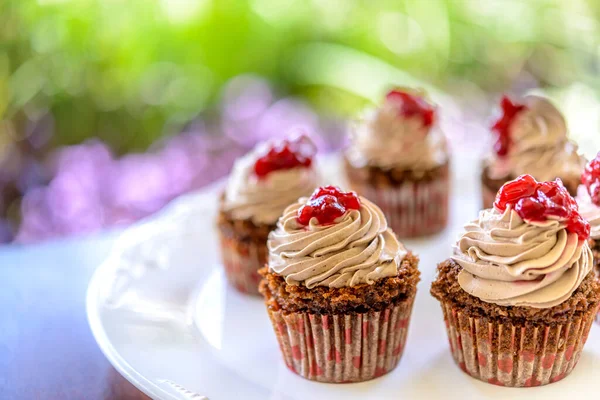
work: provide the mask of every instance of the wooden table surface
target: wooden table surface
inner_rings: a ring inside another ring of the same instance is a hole
[[[112,233],[29,246],[0,246],[0,399],[62,399],[149,399],[118,374],[110,365],[96,344],[88,325],[85,308],[85,298],[88,283],[96,267],[103,261],[116,235]]]

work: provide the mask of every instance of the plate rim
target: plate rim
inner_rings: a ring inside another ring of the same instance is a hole
[[[114,369],[140,391],[154,399],[177,400],[191,399],[208,400],[207,398],[199,393],[185,393],[177,388],[162,384],[170,381],[154,380],[140,372],[115,348],[116,341],[112,340],[107,331],[106,319],[109,315],[110,309],[103,304],[102,295],[105,288],[109,287],[110,279],[118,272],[121,265],[122,256],[127,254],[126,250],[143,244],[149,239],[157,236],[161,230],[152,229],[153,226],[158,225],[167,218],[178,215],[178,210],[181,204],[187,202],[191,199],[196,202],[207,197],[216,195],[226,181],[227,176],[205,187],[174,199],[156,213],[140,220],[125,229],[117,235],[105,259],[98,265],[89,281],[86,296],[86,309],[87,319],[93,336],[100,349]]]
[[[100,306],[99,295],[104,277],[109,275],[117,269],[118,264],[116,262],[122,250],[142,243],[148,236],[141,235],[132,240],[128,236],[136,236],[131,233],[157,221],[172,213],[189,198],[211,196],[224,188],[228,179],[229,174],[201,188],[182,195],[172,200],[156,213],[139,220],[124,229],[116,238],[107,256],[96,268],[89,281],[86,293],[86,314],[89,327],[95,340],[101,351],[115,370],[138,389],[152,398],[171,400],[182,400],[182,396],[170,392],[163,388],[140,373],[124,359],[114,347],[106,332],[102,320]],[[324,164],[335,161],[340,155],[336,152],[322,154],[317,161]],[[199,399],[207,399],[207,397],[200,395]],[[153,237],[156,233],[152,232],[149,236]]]
[[[135,370],[114,348],[105,331],[100,314],[100,305],[98,299],[98,294],[101,287],[102,278],[114,268],[113,257],[110,257],[97,267],[90,281],[86,297],[86,311],[88,323],[94,338],[101,351],[113,368],[140,391],[152,398],[162,398],[172,400],[177,400],[177,397],[167,392]]]
[[[133,232],[153,223],[170,214],[189,197],[208,196],[223,187],[226,177],[218,180],[199,190],[187,193],[174,199],[163,207],[159,212],[137,221],[125,229],[118,235],[109,251],[107,256],[96,268],[89,281],[85,297],[86,307],[86,317],[93,337],[99,348],[113,368],[140,391],[154,399],[179,400],[181,397],[169,392],[147,378],[137,371],[116,351],[109,338],[102,322],[99,298],[99,294],[104,279],[117,269],[117,260],[120,254],[119,250],[141,244],[147,237],[141,236],[124,245],[121,241]],[[150,237],[155,236],[154,231]],[[201,399],[207,397],[201,396]]]

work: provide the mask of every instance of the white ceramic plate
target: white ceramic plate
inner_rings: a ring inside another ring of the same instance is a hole
[[[466,375],[455,366],[450,355],[439,304],[429,294],[429,286],[434,277],[436,263],[448,257],[452,243],[464,222],[476,216],[479,202],[478,163],[468,154],[455,156],[451,225],[445,232],[427,239],[405,241],[406,246],[420,254],[422,275],[405,352],[399,366],[389,374],[369,382],[354,384],[324,384],[307,381],[290,372],[283,363],[264,305],[260,299],[241,295],[227,285],[222,274],[213,226],[221,185],[215,185],[202,192],[182,197],[157,216],[127,230],[118,241],[109,259],[98,268],[90,284],[87,301],[88,318],[94,335],[104,354],[121,374],[149,396],[159,399],[298,399],[319,398],[348,400],[369,398],[412,399],[524,398],[564,399],[571,395],[596,396],[600,388],[600,329],[595,325],[577,368],[565,380],[545,387],[522,389],[509,389],[482,383]],[[341,183],[338,158],[331,157],[321,162],[330,183]]]

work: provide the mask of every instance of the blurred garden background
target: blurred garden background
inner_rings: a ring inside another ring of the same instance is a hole
[[[520,95],[534,88],[552,97],[566,114],[571,132],[588,157],[600,149],[600,2],[593,0],[408,0],[404,1],[314,0],[0,0],[0,242],[29,243],[127,224],[155,212],[178,195],[199,188],[227,174],[234,159],[265,138],[284,135],[289,129],[302,128],[312,134],[323,152],[342,148],[346,120],[371,102],[376,102],[389,85],[424,87],[440,105],[442,121],[454,148],[482,150],[489,139],[488,121],[502,92]]]

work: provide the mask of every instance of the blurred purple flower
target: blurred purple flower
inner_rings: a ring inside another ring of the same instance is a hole
[[[324,139],[316,134],[319,130],[319,119],[315,112],[302,102],[292,99],[282,99],[270,106],[261,119],[258,128],[258,133],[260,140],[265,140],[269,138],[283,138],[288,135],[290,131],[302,131],[311,137],[319,149],[323,149],[325,145]]]
[[[294,99],[276,100],[272,90],[264,80],[248,76],[234,78],[225,88],[221,108],[221,119],[212,125],[199,119],[178,135],[163,140],[147,153],[126,155],[118,160],[104,143],[94,140],[57,150],[52,158],[51,181],[47,186],[30,189],[22,200],[22,222],[16,237],[16,242],[27,243],[50,238],[95,231],[101,228],[130,223],[157,211],[174,198],[184,193],[203,187],[228,173],[235,159],[242,155],[258,142],[270,138],[282,138],[292,130],[301,130],[312,137],[322,151],[331,150],[332,144],[326,139],[340,137],[340,123],[324,121],[307,105]],[[31,177],[29,184],[38,182]],[[40,173],[31,173],[34,178]],[[0,240],[3,233],[0,225]]]
[[[223,91],[222,110],[223,118],[231,120],[240,121],[258,117],[272,104],[274,95],[267,81],[261,78],[245,75],[232,79]]]

